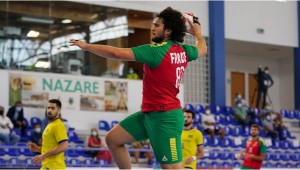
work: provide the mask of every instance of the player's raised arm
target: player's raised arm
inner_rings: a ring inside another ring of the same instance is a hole
[[[200,22],[198,21],[198,17],[194,16],[194,14],[190,13],[186,15],[183,16],[186,17],[186,21],[190,24],[191,28],[187,32],[194,36],[195,36],[196,40],[196,44],[195,45],[198,50],[198,58],[205,56],[207,53],[207,47],[206,42],[202,35],[202,30]]]

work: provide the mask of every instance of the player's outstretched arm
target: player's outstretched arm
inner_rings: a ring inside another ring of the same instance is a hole
[[[77,46],[83,50],[85,50],[93,53],[102,57],[113,59],[116,59],[130,61],[135,61],[135,58],[133,53],[131,49],[129,48],[119,48],[107,45],[99,45],[86,43],[82,41],[79,41],[74,39],[70,39],[69,42],[71,46]]]

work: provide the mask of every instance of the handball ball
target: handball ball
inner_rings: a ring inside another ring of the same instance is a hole
[[[193,21],[193,17],[194,15],[190,13],[184,13],[183,16],[185,19],[185,24],[187,28],[187,31],[191,29],[191,26],[189,22],[188,21],[189,19],[192,23]]]

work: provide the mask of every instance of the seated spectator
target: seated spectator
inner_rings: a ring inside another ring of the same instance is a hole
[[[238,107],[238,104],[241,103],[241,106],[243,110],[247,113],[247,116],[249,120],[249,122],[251,122],[250,124],[255,121],[256,115],[253,109],[252,111],[249,106],[247,101],[243,98],[240,92],[238,92],[237,94],[236,92],[236,97],[234,101],[234,106],[235,108]]]
[[[272,110],[269,103],[267,102],[266,101],[266,106],[260,111],[259,118],[264,119],[267,112],[272,112]],[[273,117],[272,115],[271,117]]]
[[[282,117],[278,112],[278,115],[273,119],[274,121],[274,127],[278,133],[279,140],[285,140],[286,138],[283,133],[284,128],[286,128],[283,123]]]
[[[273,143],[274,141],[277,137],[278,134],[276,130],[275,129],[274,124],[274,120],[272,120],[270,112],[267,112],[265,115],[265,116],[262,121],[262,122],[264,129],[264,130],[267,135],[267,136],[271,137],[272,141]]]
[[[247,112],[242,108],[242,104],[240,100],[239,102],[238,100],[237,107],[234,108],[234,117],[237,123],[239,123],[243,128],[244,130],[246,126],[251,126],[251,125],[253,122],[250,117],[251,116],[248,116]]]
[[[278,136],[279,140],[285,140],[285,138],[283,134],[283,129],[285,128],[283,124],[282,118],[279,117],[281,116],[272,117],[272,113],[270,112],[266,112],[265,116],[262,120],[262,121],[264,128],[265,131],[268,136],[272,138],[272,140],[276,139]]]
[[[41,125],[39,123],[35,123],[33,129],[33,131],[30,141],[38,145],[39,146],[43,145],[42,144],[42,132]]]
[[[102,142],[97,129],[96,128],[92,128],[91,130],[91,134],[88,138],[87,143],[88,147],[97,148],[102,148],[106,147]],[[105,160],[109,163],[107,164],[111,164],[112,160],[112,156],[110,152],[108,150],[102,151],[93,150],[91,151],[86,152],[92,156],[94,160],[101,159],[101,160]]]
[[[234,107],[237,107],[239,100],[241,102],[242,106],[242,108],[246,111],[250,110],[249,109],[249,106],[247,102],[242,96],[240,92],[239,92],[237,93],[236,94],[236,98],[234,100]]]
[[[9,117],[11,121],[14,125],[15,128],[19,128],[21,132],[21,135],[24,136],[25,136],[26,123],[24,119],[24,114],[21,101],[17,101],[14,106],[10,107],[7,113],[7,117]]]
[[[216,127],[216,122],[214,117],[215,116],[211,114],[210,107],[207,106],[205,109],[205,115],[202,116],[203,128],[205,133],[209,134],[211,139],[213,140],[215,132],[219,134],[221,139],[223,139],[225,135],[225,131],[217,126]]]
[[[274,111],[271,107],[269,102],[266,102],[266,106],[264,108],[261,112],[260,118],[262,119],[264,118],[266,113],[269,112],[270,112],[271,116],[271,118],[272,120],[277,119],[282,119],[282,118],[281,114]]]
[[[134,163],[139,163],[139,158],[141,153],[146,159],[147,157],[147,163],[150,165],[152,162],[153,156],[152,152],[146,152],[134,151],[133,153],[132,151],[134,158],[133,164]],[[146,140],[142,141],[137,141],[132,143],[132,148],[135,149],[150,149],[151,147],[149,140]]]
[[[14,133],[10,133],[11,129],[13,129],[13,124],[10,119],[6,116],[4,114],[4,107],[0,106],[0,141],[1,141],[6,144],[13,145],[14,145],[19,142],[20,138],[20,136],[19,136]]]
[[[132,67],[130,67],[128,71],[127,77],[128,79],[132,79],[136,80],[140,78],[139,77],[137,73],[136,73]]]

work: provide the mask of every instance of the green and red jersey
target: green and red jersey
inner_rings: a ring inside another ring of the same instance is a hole
[[[265,142],[263,139],[259,138],[256,140],[254,140],[250,138],[247,142],[246,146],[246,150],[245,153],[248,154],[254,154],[252,155],[258,156],[262,154],[265,154],[267,149]],[[253,158],[244,158],[243,166],[248,168],[255,169],[260,169],[262,164],[262,161],[251,159]]]
[[[143,95],[142,108],[142,112],[167,111],[181,108],[180,100],[176,97],[179,92],[180,82],[182,80],[184,72],[188,62],[197,59],[198,55],[198,51],[196,47],[189,45],[184,45],[180,43],[169,40],[164,42],[156,44],[147,44],[132,48],[136,61],[144,63]]]

